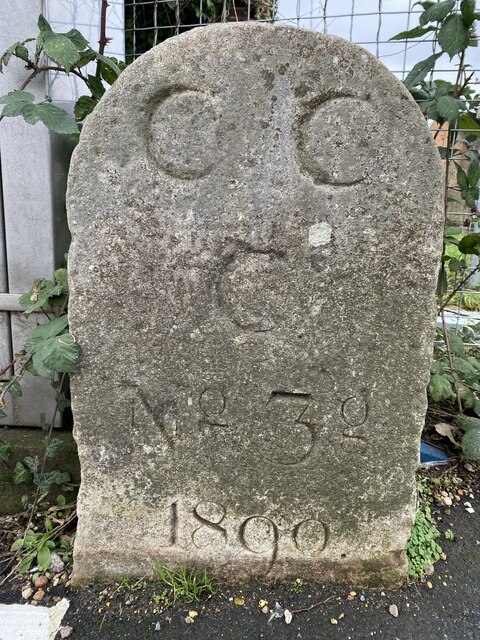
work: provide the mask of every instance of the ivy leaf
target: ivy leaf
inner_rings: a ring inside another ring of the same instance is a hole
[[[45,448],[45,454],[46,458],[52,458],[63,445],[63,441],[59,438],[45,436],[43,441]]]
[[[450,124],[454,124],[459,114],[460,108],[464,103],[463,102],[448,95],[443,95],[436,100],[436,107],[439,115],[443,118],[447,120]]]
[[[476,4],[476,0],[462,0],[460,7],[462,16],[465,23],[469,28],[472,25],[476,18],[476,12],[475,14]]]
[[[455,5],[455,0],[446,0],[434,4],[426,9],[421,15],[419,19],[420,25],[425,25],[429,22],[439,22],[443,20],[453,9]]]
[[[456,14],[448,17],[443,23],[438,33],[438,41],[443,50],[447,52],[451,58],[455,55],[463,51],[468,47],[469,41],[469,31],[461,15]]]
[[[7,463],[10,461],[12,454],[12,450],[10,446],[6,441],[0,440],[0,458],[3,462]]]
[[[79,133],[78,127],[74,120],[67,112],[60,108],[48,103],[36,105],[36,114],[41,121],[51,130],[57,133],[66,134],[72,134]]]
[[[434,68],[436,60],[444,53],[440,52],[432,55],[416,64],[413,68],[409,73],[403,82],[405,86],[409,89],[421,83],[429,72]]]
[[[39,463],[39,459],[38,455],[34,455],[36,456],[26,456],[24,459],[25,464],[31,472],[33,474],[34,474],[38,471]]]
[[[75,104],[74,111],[75,117],[77,121],[83,121],[94,109],[98,102],[95,98],[88,96],[81,96]]]
[[[32,474],[29,469],[28,469],[19,461],[17,461],[13,473],[12,477],[14,484],[29,483],[31,482],[33,478]]]
[[[433,26],[425,27],[418,26],[408,31],[404,31],[390,38],[390,41],[399,40],[411,39],[418,38],[424,35],[429,32],[437,30],[435,29],[437,28]]]
[[[56,405],[59,411],[63,411],[67,408],[71,406],[71,401],[66,397],[64,393],[58,393],[56,396]]]
[[[476,461],[480,461],[480,429],[470,429],[464,436],[462,440],[462,447],[463,455],[468,459]]]
[[[431,375],[430,381],[428,386],[428,390],[431,398],[433,402],[438,403],[446,400],[451,397],[454,397],[454,395],[451,384],[445,375],[437,374]]]

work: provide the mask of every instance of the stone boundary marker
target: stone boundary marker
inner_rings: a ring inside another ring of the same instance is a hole
[[[442,166],[425,121],[407,91],[379,61],[359,47],[342,40],[295,28],[250,23],[208,26],[171,39],[147,53],[127,69],[87,121],[71,167],[68,196],[69,223],[74,238],[70,255],[71,329],[81,348],[81,367],[72,380],[73,408],[82,472],[73,580],[76,585],[126,576],[152,575],[154,563],[193,568],[230,581],[303,578],[370,586],[398,586],[406,576],[405,548],[415,514],[415,473],[424,414],[435,317],[434,292],[442,238]]]

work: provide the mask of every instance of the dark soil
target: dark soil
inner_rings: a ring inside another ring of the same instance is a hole
[[[104,586],[74,591],[62,584],[48,588],[44,603],[51,605],[61,597],[67,597],[71,603],[62,624],[73,627],[72,640],[118,640],[122,639],[147,640],[183,638],[245,640],[291,640],[295,639],[314,640],[364,640],[371,637],[392,640],[480,640],[480,536],[479,517],[480,473],[456,468],[449,474],[460,476],[460,483],[453,487],[452,496],[459,487],[466,493],[450,509],[434,500],[432,508],[441,531],[451,529],[455,535],[454,541],[438,539],[448,558],[436,564],[434,573],[423,582],[410,583],[399,590],[377,591],[302,584],[298,594],[291,584],[274,586],[255,584],[243,589],[230,589],[220,585],[215,595],[201,602],[183,604],[164,610],[155,595],[161,594],[164,587],[152,583],[134,588],[135,581],[131,580],[122,585]],[[0,601],[5,603],[20,602],[25,579],[15,578],[0,588]],[[266,600],[271,611],[277,603],[293,612],[293,620],[288,626],[283,617],[268,621],[270,615],[261,612],[259,600]],[[387,611],[392,603],[398,607],[399,614],[396,619]],[[186,618],[191,610],[197,612],[193,623],[187,623]],[[470,502],[476,513],[471,514],[466,511],[464,502]],[[443,469],[432,473],[443,474]],[[350,590],[357,593],[349,597]]]

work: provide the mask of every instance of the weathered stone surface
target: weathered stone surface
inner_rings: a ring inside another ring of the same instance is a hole
[[[87,121],[71,169],[68,203],[73,242],[70,259],[71,328],[81,348],[81,368],[72,381],[74,418],[82,471],[73,583],[77,585],[127,574],[150,574],[154,563],[187,564],[237,582],[253,575],[282,579],[297,577],[363,584],[397,585],[406,575],[405,547],[415,511],[414,471],[417,464],[434,324],[434,292],[441,240],[442,179],[439,158],[421,114],[401,84],[373,56],[346,41],[292,28],[252,25],[217,25],[192,31],[156,47],[128,68]]]

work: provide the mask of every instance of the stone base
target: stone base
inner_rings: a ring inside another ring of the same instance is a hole
[[[261,560],[244,561],[220,560],[210,563],[190,561],[186,560],[185,553],[179,553],[160,560],[153,555],[140,554],[136,551],[129,554],[110,553],[106,551],[102,553],[94,552],[90,549],[80,549],[76,546],[72,586],[76,588],[87,586],[91,584],[111,582],[126,576],[130,579],[145,577],[152,579],[158,577],[154,568],[157,563],[164,564],[170,568],[185,566],[194,573],[202,574],[205,570],[208,575],[229,584],[243,584],[250,580],[260,580],[264,582],[290,582],[299,577],[310,582],[340,584],[347,586],[362,588],[399,588],[405,583],[407,572],[407,559],[404,551],[394,551],[366,560],[353,560],[342,562],[334,562],[324,561],[311,563],[305,562],[292,563],[291,561],[276,562],[274,571],[270,571]]]

